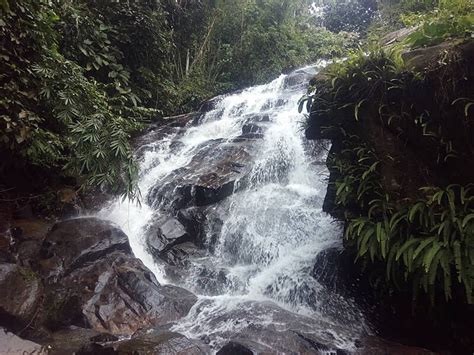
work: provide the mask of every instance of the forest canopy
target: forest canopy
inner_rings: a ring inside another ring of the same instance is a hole
[[[5,184],[9,185],[21,171],[33,168],[75,178],[78,185],[98,187],[134,198],[137,192],[135,184],[137,169],[129,139],[144,123],[161,117],[195,110],[203,100],[219,94],[269,80],[279,75],[284,70],[325,58],[343,55],[347,48],[355,44],[356,35],[345,32],[333,33],[317,24],[309,10],[310,1],[246,0],[230,1],[163,1],[147,0],[131,1],[75,0],[62,1],[32,0],[14,1],[2,0],[0,26],[1,50],[0,151],[3,157],[0,168]]]

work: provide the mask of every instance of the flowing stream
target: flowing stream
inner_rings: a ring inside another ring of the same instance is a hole
[[[368,330],[362,315],[353,303],[318,282],[312,275],[318,253],[329,249],[341,247],[341,226],[321,210],[327,187],[327,171],[324,163],[327,153],[324,142],[306,142],[302,122],[305,117],[297,112],[297,104],[309,79],[324,63],[300,69],[288,75],[283,75],[268,84],[254,87],[215,99],[215,107],[191,124],[164,132],[156,140],[146,142],[141,148],[141,171],[139,184],[143,198],[141,206],[117,200],[102,210],[99,215],[120,225],[128,235],[134,252],[154,273],[160,283],[172,283],[190,290],[198,296],[198,301],[187,316],[173,325],[173,330],[192,338],[204,340],[217,350],[229,339],[237,339],[257,346],[284,349],[284,344],[294,340],[294,334],[312,336],[339,349],[355,350],[354,341]],[[231,143],[238,142],[246,125],[248,130],[259,129],[245,138],[247,155],[246,172],[237,178],[231,195],[208,206],[205,227],[207,238],[201,251],[190,255],[185,271],[177,278],[171,277],[168,266],[151,255],[145,240],[146,232],[158,216],[169,214],[170,199],[176,193],[176,186],[168,187],[184,169],[187,179],[200,178],[193,168],[197,159],[204,155],[203,164]],[[160,194],[169,198],[152,199],[158,185]]]

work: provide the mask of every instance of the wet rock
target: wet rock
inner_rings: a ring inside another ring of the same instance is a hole
[[[79,355],[114,355],[119,354],[112,346],[99,344],[95,343],[91,343],[84,346],[78,351],[74,354]]]
[[[42,284],[38,277],[31,269],[22,267],[15,264],[1,263],[0,268],[0,323],[5,326],[10,326],[14,328],[27,324],[35,317],[37,308],[39,305],[42,294]]]
[[[234,342],[229,342],[219,350],[216,354],[217,355],[253,355],[254,353],[246,347],[244,345]]]
[[[263,131],[262,127],[256,124],[250,123],[243,125],[242,129],[242,133],[243,135],[253,133],[262,133]]]
[[[152,254],[158,256],[158,257],[175,245],[191,240],[191,236],[187,232],[184,226],[176,219],[172,217],[162,216],[147,230],[147,244]]]
[[[358,349],[352,353],[356,355],[376,355],[380,354],[407,355],[428,355],[430,354],[435,355],[436,353],[429,350],[413,346],[402,345],[397,343],[387,341],[383,339],[376,337],[372,336],[368,336],[361,339],[358,345]]]
[[[71,326],[59,330],[50,334],[47,339],[41,342],[44,347],[48,348],[49,352],[49,355],[58,355],[79,353],[81,349],[85,349],[94,343],[102,343],[101,339],[111,339],[107,341],[116,341],[119,339],[111,334],[101,333],[91,329],[82,328],[82,327]]]
[[[340,288],[337,286],[344,286],[339,284],[339,279],[341,272],[342,265],[344,261],[341,255],[341,251],[336,248],[332,248],[321,251],[317,256],[314,265],[312,272],[312,276],[320,283],[325,286],[329,289],[333,291]]]
[[[42,242],[37,240],[26,240],[17,244],[15,248],[18,261],[23,266],[29,267],[34,269],[38,269],[38,260],[42,244]]]
[[[196,245],[200,247],[204,246],[206,234],[205,227],[205,223],[207,222],[206,209],[201,207],[192,207],[178,211],[177,218],[184,227],[187,232],[191,237],[192,242]]]
[[[193,122],[200,117],[201,117],[201,113],[196,113],[192,112],[194,113],[189,113],[181,115],[170,117],[166,117],[165,120],[165,124],[166,124],[170,127],[179,127],[181,128],[186,126],[191,122]]]
[[[47,349],[36,343],[21,338],[12,333],[7,332],[4,328],[0,328],[0,354],[12,354],[10,355],[18,354],[27,354],[44,355],[48,354]]]
[[[257,114],[248,116],[245,122],[248,124],[249,123],[255,123],[270,122],[270,116],[267,114]]]
[[[243,301],[237,305],[232,305],[226,312],[221,311],[217,317],[208,319],[205,326],[211,329],[219,329],[218,339],[223,339],[240,344],[255,353],[280,353],[303,354],[314,354],[323,349],[336,354],[340,349],[336,344],[341,340],[336,338],[334,334],[350,339],[357,339],[360,331],[360,324],[348,324],[346,328],[335,329],[335,325],[326,323],[323,318],[315,319],[296,314],[283,309],[271,302]],[[206,308],[209,301],[204,301],[197,306],[196,312],[200,311],[201,307]],[[332,328],[332,333],[326,330]],[[226,305],[220,305],[225,309]],[[209,335],[213,337],[214,333]]]
[[[16,219],[11,222],[11,230],[13,235],[16,240],[35,240],[42,241],[45,237],[51,227],[51,224],[43,220],[35,219]]]
[[[240,135],[236,138],[233,139],[232,142],[245,142],[249,140],[260,139],[261,139],[265,136],[261,133],[248,133]]]
[[[216,97],[215,97],[202,103],[200,108],[199,111],[201,113],[206,113],[215,109],[218,103],[222,100],[223,96],[218,96]]]
[[[217,295],[225,293],[225,287],[230,285],[231,282],[228,277],[228,270],[221,268],[217,268],[213,265],[208,265],[207,267],[203,265],[196,271],[195,281],[198,288],[200,294],[211,295]]]
[[[151,330],[153,331],[143,332],[130,340],[122,342],[115,346],[118,354],[153,355],[154,354],[193,355],[204,354],[208,354],[211,352],[208,346],[198,341],[190,339],[181,334],[169,331],[159,330]]]
[[[160,285],[150,270],[146,268],[140,260],[133,257],[126,235],[111,223],[93,218],[82,218],[58,223],[44,241],[42,251],[42,265],[47,284],[47,308],[45,312],[46,325],[54,329],[65,326],[74,325],[93,329],[100,332],[127,335],[133,334],[136,330],[174,321],[185,315],[196,301],[196,297],[191,293],[178,287]]]
[[[190,257],[202,257],[206,252],[200,249],[194,244],[190,242],[179,244],[174,246],[165,252],[158,255],[163,260],[168,264],[173,266],[182,267],[188,266]]]
[[[174,211],[194,206],[206,206],[221,201],[233,193],[235,181],[246,174],[249,170],[250,152],[252,148],[252,142],[228,142],[218,139],[207,143],[193,158],[187,166],[176,170],[163,182],[153,188],[147,197],[149,204],[155,206],[159,205]]]
[[[128,241],[128,237],[116,226],[109,222],[94,218],[80,218],[61,222],[54,225],[51,231],[44,240],[40,251],[42,259],[48,260],[42,264],[44,272],[48,278],[55,277],[60,277],[67,273],[80,268],[84,265],[99,259],[104,256],[114,251],[121,251],[126,254],[131,255],[131,249]]]

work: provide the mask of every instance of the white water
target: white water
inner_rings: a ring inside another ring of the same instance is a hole
[[[329,292],[310,275],[317,254],[326,249],[340,246],[341,227],[322,211],[322,203],[327,187],[327,172],[323,164],[314,164],[325,160],[325,152],[315,156],[313,144],[305,141],[301,122],[304,116],[297,113],[297,101],[304,91],[304,86],[298,84],[285,88],[286,77],[283,75],[269,84],[255,87],[222,98],[214,109],[206,114],[199,125],[189,127],[183,132],[178,130],[148,145],[141,162],[140,189],[144,197],[161,181],[171,181],[173,171],[187,166],[191,160],[209,141],[217,139],[231,140],[241,135],[243,126],[252,114],[269,114],[270,122],[260,124],[266,126],[263,139],[255,139],[250,173],[238,183],[235,193],[217,206],[215,212],[223,223],[219,236],[211,252],[194,260],[179,285],[198,294],[199,300],[187,317],[174,326],[174,330],[195,338],[207,337],[212,344],[219,345],[231,336],[245,330],[250,322],[264,327],[271,324],[279,329],[302,329],[306,331],[330,333],[336,346],[351,350],[354,338],[366,328],[361,315],[351,303],[336,294]],[[109,219],[120,225],[129,237],[133,251],[155,274],[160,283],[169,283],[162,264],[156,264],[146,248],[144,237],[147,227],[157,213],[164,213],[164,206],[149,207],[145,197],[141,206],[117,201],[100,212],[100,217]],[[205,292],[196,282],[204,270],[221,272],[222,280],[213,274],[218,287],[212,292]],[[312,68],[303,68],[303,72],[311,72]],[[280,315],[279,308],[288,312]]]

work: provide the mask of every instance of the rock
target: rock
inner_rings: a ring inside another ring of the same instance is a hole
[[[81,348],[80,350],[76,352],[76,355],[111,355],[120,354],[111,346],[94,343],[90,343]],[[133,354],[136,352],[132,352]]]
[[[191,236],[187,232],[184,226],[176,219],[172,217],[162,216],[147,230],[147,237],[146,241],[151,253],[159,257],[160,255],[168,250],[176,244],[183,243],[191,240]]]
[[[130,335],[139,329],[172,322],[186,315],[197,299],[193,294],[181,288],[173,286],[162,286],[140,260],[133,257],[126,235],[111,223],[93,218],[83,218],[63,222],[56,224],[43,243],[42,260],[43,271],[47,285],[47,308],[45,312],[46,324],[52,329],[72,325],[90,328],[100,332],[123,335]]]
[[[262,133],[263,131],[262,127],[256,124],[250,123],[243,125],[242,130],[242,134],[244,135],[252,133]]]
[[[179,210],[176,218],[177,218],[184,227],[187,232],[190,236],[193,243],[199,247],[203,247],[206,241],[205,240],[206,236],[205,225],[207,221],[207,212],[205,208],[199,207],[190,207],[190,208]]]
[[[255,123],[270,122],[270,116],[267,114],[257,114],[248,116],[245,122],[248,124],[249,123]]]
[[[254,148],[252,142],[247,141],[237,142],[226,142],[220,139],[208,142],[204,143],[205,147],[199,151],[185,168],[176,169],[173,173],[169,175],[165,183],[161,182],[151,190],[147,197],[149,205],[156,206],[165,206],[172,212],[194,206],[206,206],[220,201],[233,194],[235,181],[249,172],[250,151]]]
[[[161,253],[159,257],[163,260],[168,264],[174,266],[180,267],[182,268],[189,265],[188,260],[191,257],[202,257],[205,255],[205,251],[199,248],[194,244],[190,242],[179,244],[174,246],[165,252]]]
[[[338,289],[338,278],[340,275],[341,251],[336,248],[332,248],[321,251],[316,257],[315,263],[312,272],[312,276],[320,283],[325,286],[329,289],[334,291]]]
[[[201,113],[206,113],[215,109],[218,103],[222,100],[223,96],[218,96],[216,97],[215,97],[202,103],[200,108],[199,111]]]
[[[193,122],[201,117],[201,113],[197,113],[193,112],[176,116],[169,117],[165,117],[165,123],[170,127],[178,127],[182,128],[189,124],[191,122]]]
[[[51,333],[47,339],[41,342],[43,346],[49,350],[49,355],[76,354],[80,353],[81,349],[84,349],[95,343],[102,343],[101,339],[111,339],[107,341],[117,341],[118,338],[110,334],[100,333],[94,330],[74,326],[70,326]]]
[[[27,354],[44,355],[48,354],[48,349],[45,348],[38,344],[21,338],[12,333],[7,332],[5,329],[0,328],[0,354],[10,355],[23,354]]]
[[[119,343],[115,347],[117,354],[151,355],[154,354],[192,355],[207,354],[211,353],[209,347],[195,340],[190,339],[181,334],[173,332],[158,329],[146,332],[142,332],[130,340]]]
[[[35,317],[37,308],[38,308],[42,294],[42,284],[38,277],[31,269],[22,267],[15,264],[2,263],[0,266],[0,313],[1,325],[8,326],[15,328],[23,326],[27,324]]]
[[[51,227],[51,224],[43,220],[37,219],[16,219],[11,222],[11,226],[12,232],[16,240],[34,240],[41,241],[44,239]]]
[[[38,266],[38,260],[42,244],[42,242],[37,240],[26,240],[19,243],[15,246],[18,262],[23,266],[29,267],[37,270]]]
[[[270,302],[243,301],[238,304],[234,304],[225,311],[221,311],[214,317],[208,317],[203,325],[204,329],[218,329],[215,334],[209,333],[210,341],[216,341],[218,345],[223,346],[230,342],[236,343],[257,354],[262,353],[316,354],[321,350],[334,353],[341,350],[336,344],[342,339],[357,339],[360,329],[359,325],[353,327],[349,325],[345,328],[335,329],[333,324],[326,324],[324,318],[315,319],[287,311]],[[204,301],[196,306],[196,312],[200,311],[201,307],[206,308],[209,301]],[[342,338],[336,339],[332,332],[326,330],[331,329]],[[226,304],[221,304],[222,308],[226,310]]]
[[[57,191],[57,205],[59,210],[59,214],[63,219],[75,217],[79,216],[82,210],[79,204],[79,198],[75,189],[66,187],[61,189]]]
[[[426,70],[430,66],[435,65],[439,65],[438,60],[440,56],[454,50],[462,41],[452,41],[444,42],[440,44],[433,46],[408,51],[402,54],[402,58],[407,64],[409,66],[418,71],[422,71]]]
[[[376,355],[380,354],[407,355],[435,355],[436,353],[429,350],[413,346],[408,346],[384,340],[380,338],[372,336],[368,336],[361,339],[357,350],[352,353],[358,355]]]
[[[247,133],[241,135],[236,138],[233,139],[232,142],[245,142],[251,140],[257,139],[261,139],[265,136],[263,134],[259,133]]]
[[[47,277],[60,277],[74,269],[79,269],[84,265],[99,259],[113,251],[121,251],[131,256],[131,249],[128,241],[128,237],[117,227],[109,222],[94,218],[80,218],[61,222],[53,226],[52,230],[45,239],[41,248],[41,257],[48,260],[47,266],[53,261],[53,269],[48,272],[47,267],[43,269]]]
[[[253,351],[250,350],[244,346],[238,343],[234,342],[229,342],[219,350],[216,354],[217,355],[254,355]]]
[[[391,32],[384,36],[381,40],[381,44],[384,46],[388,46],[395,43],[403,41],[405,39],[419,28],[419,26],[414,26],[416,27],[407,28],[403,28],[399,30]]]

